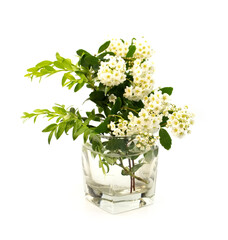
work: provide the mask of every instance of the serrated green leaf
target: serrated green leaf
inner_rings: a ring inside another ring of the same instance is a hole
[[[109,47],[110,43],[110,41],[108,41],[106,42],[100,46],[99,51],[98,49],[98,53],[100,53],[107,49]]]
[[[126,56],[128,58],[133,57],[134,54],[136,50],[136,46],[134,45],[130,45],[129,48],[128,52]]]
[[[160,142],[163,147],[167,150],[169,150],[171,148],[172,140],[168,132],[163,128],[161,128],[159,132]]]
[[[58,124],[52,123],[54,124],[51,124],[42,130],[42,132],[49,132],[56,129],[57,125]]]
[[[36,66],[37,68],[41,68],[45,66],[51,65],[52,63],[52,62],[48,60],[44,60],[46,61],[43,61],[37,64]]]

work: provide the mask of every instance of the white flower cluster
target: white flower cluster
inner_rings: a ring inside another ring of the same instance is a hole
[[[136,50],[134,54],[134,57],[137,58],[145,59],[150,58],[153,54],[154,52],[151,47],[148,43],[144,38],[142,38],[138,40],[133,40],[134,45],[136,46]]]
[[[136,50],[133,56],[135,58],[146,59],[151,57],[152,56],[154,51],[152,49],[148,42],[143,38],[142,38],[138,40],[133,39],[133,43],[136,47]],[[125,41],[125,42],[120,39],[112,39],[108,48],[107,49],[108,52],[111,52],[115,53],[116,56],[125,57],[126,57],[127,54],[129,50],[129,46],[132,45],[127,41]]]
[[[144,108],[139,112],[138,117],[134,116],[131,111],[128,116],[129,121],[120,119],[118,123],[111,122],[110,125],[111,130],[115,136],[128,136],[137,135],[138,144],[136,145],[143,150],[146,146],[151,147],[154,143],[156,139],[153,135],[155,133],[160,129],[160,124],[164,116],[168,115],[169,103],[169,95],[165,93],[163,95],[160,91],[156,91],[148,97],[144,97]]]
[[[151,95],[148,97],[147,96],[143,98],[144,107],[150,114],[161,115],[161,114],[164,116],[168,116],[168,111],[170,108],[170,97],[167,93],[161,94],[163,93],[159,90],[155,90],[153,94],[149,94]]]
[[[120,118],[118,123],[111,122],[110,124],[110,128],[112,132],[115,136],[129,136],[136,135],[136,138],[137,142],[136,146],[142,150],[149,150],[154,144],[158,137],[154,137],[152,133],[148,131],[148,127],[148,123],[145,123],[142,117],[137,118],[130,112],[129,116],[127,116],[131,119],[129,121],[121,119]],[[144,133],[143,129],[147,129]]]
[[[171,114],[169,115],[169,119],[167,122],[167,127],[169,127],[172,129],[172,133],[176,136],[181,137],[185,135],[187,133],[191,133],[190,129],[189,131],[190,126],[194,123],[193,116],[194,118],[194,114],[188,112],[187,110],[187,106],[183,109],[179,108]]]
[[[124,97],[130,100],[138,101],[143,99],[143,98],[149,94],[150,94],[153,89],[154,85],[154,81],[152,77],[154,70],[153,61],[152,63],[151,59],[145,59],[147,60],[143,61],[140,59],[136,59],[134,62],[133,68],[131,70],[133,77],[133,85],[129,87],[126,87],[125,90]]]
[[[105,61],[101,62],[100,68],[98,72],[98,78],[102,84],[103,84],[106,86],[110,86],[110,87],[118,85],[126,80],[126,74],[125,76],[126,66],[125,61],[120,57],[116,57],[108,55],[104,58],[109,61]]]
[[[129,49],[129,44],[130,46],[129,42],[123,42],[122,40],[118,39],[112,39],[108,48],[107,49],[108,52],[112,52],[115,53],[116,56],[125,57]]]

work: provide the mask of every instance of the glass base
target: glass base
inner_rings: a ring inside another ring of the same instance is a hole
[[[87,185],[86,188],[86,199],[95,204],[95,205],[109,213],[116,214],[128,211],[146,206],[152,204],[154,199],[154,194],[150,193],[150,191],[144,193],[136,192],[131,193],[123,195],[109,195],[96,190]]]

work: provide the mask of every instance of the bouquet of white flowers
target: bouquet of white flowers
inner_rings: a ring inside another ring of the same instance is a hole
[[[130,42],[125,41],[121,39],[113,39],[104,43],[99,49],[97,54],[93,55],[82,49],[77,50],[78,62],[74,65],[71,60],[63,57],[56,53],[56,60],[52,61],[43,61],[39,63],[34,67],[27,69],[28,73],[25,76],[32,79],[36,77],[40,78],[47,77],[59,72],[64,72],[62,79],[62,86],[77,92],[85,86],[91,90],[90,94],[86,97],[87,101],[91,101],[95,104],[95,108],[87,112],[83,117],[77,108],[67,108],[63,105],[55,105],[52,110],[44,109],[37,109],[30,113],[25,112],[22,118],[26,119],[33,118],[35,122],[37,117],[42,115],[47,117],[48,120],[55,119],[55,122],[46,127],[43,131],[49,133],[48,140],[49,144],[54,135],[58,140],[65,131],[66,135],[72,129],[72,136],[74,140],[83,133],[84,138],[84,142],[90,144],[93,151],[99,155],[99,167],[103,169],[104,174],[109,171],[109,167],[116,164],[122,168],[122,175],[130,175],[131,179],[131,187],[130,191],[134,190],[135,179],[147,183],[147,180],[136,176],[136,172],[142,167],[145,162],[139,160],[136,165],[134,161],[127,167],[123,163],[125,153],[129,154],[139,152],[134,158],[134,160],[142,153],[139,151],[149,152],[158,141],[167,150],[171,148],[172,141],[170,135],[166,129],[170,129],[175,136],[181,137],[190,132],[190,127],[193,123],[193,114],[188,112],[188,107],[180,108],[171,102],[170,96],[173,90],[172,87],[155,88],[153,76],[154,70],[154,64],[151,58],[153,54],[152,48],[144,38],[137,40],[133,38]],[[118,156],[106,157],[109,152],[119,154],[122,160],[118,163]],[[102,136],[109,136],[104,142]]]

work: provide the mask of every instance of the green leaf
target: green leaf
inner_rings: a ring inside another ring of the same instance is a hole
[[[56,54],[56,59],[60,62],[62,62],[64,60],[63,56],[62,58],[58,52]]]
[[[163,128],[161,128],[159,132],[160,140],[161,145],[167,150],[169,150],[171,148],[172,140],[168,132]]]
[[[88,82],[88,80],[83,72],[79,71],[75,71],[76,74],[80,77],[83,82]]]
[[[144,158],[147,163],[150,163],[153,158],[154,154],[154,149],[152,149],[150,150],[144,154]]]
[[[50,72],[55,72],[56,70],[51,66],[44,66],[45,69]]]
[[[125,176],[130,175],[129,170],[127,167],[125,168],[129,171],[127,171],[123,169],[121,172],[122,175]]]
[[[100,46],[99,51],[98,49],[98,53],[100,53],[107,49],[109,47],[110,43],[110,41],[108,41],[106,42]]]
[[[55,124],[51,124],[41,131],[44,132],[49,132],[56,129],[57,125],[58,124],[53,123]]]
[[[112,108],[110,113],[112,114],[116,114],[120,109],[122,105],[122,102],[120,97],[118,97],[113,107]]]
[[[109,131],[108,127],[107,126],[109,123],[109,119],[110,121],[109,117],[105,119],[104,122],[103,122],[95,128],[95,132],[98,133],[108,133]]]
[[[83,138],[85,144],[91,131],[89,128],[87,128],[84,133]]]
[[[125,138],[112,138],[108,141],[107,141],[106,145],[106,149],[110,150],[111,151],[119,151],[119,150],[123,151],[123,152],[127,150],[127,142]]]
[[[78,91],[84,86],[85,82],[81,82],[77,83],[77,84],[74,89],[74,92],[77,92]]]
[[[63,108],[54,106],[53,109],[56,113],[63,115],[64,115],[68,112]]]
[[[140,163],[135,165],[131,168],[131,172],[135,173],[138,169],[144,165],[144,163]]]
[[[163,93],[161,94],[168,93],[166,94],[170,95],[172,94],[173,88],[171,87],[163,87],[165,88],[161,88],[160,91]]]
[[[115,164],[117,159],[115,158],[113,158],[105,156],[104,157],[105,160],[108,164],[113,165]]]
[[[52,130],[49,135],[48,138],[48,144],[50,144],[53,134],[55,130]]]
[[[80,56],[84,56],[82,55],[87,54],[92,55],[86,51],[82,49],[80,49],[76,51],[77,55]]]
[[[96,57],[99,59],[102,59],[107,55],[115,56],[116,55],[112,52],[105,52],[100,54]]]
[[[67,123],[65,130],[65,132],[68,136],[68,131],[74,126],[75,122],[73,119],[72,121],[65,122]]]
[[[94,135],[90,136],[90,141],[92,145],[92,149],[97,152],[101,152],[101,151],[103,147],[102,143],[99,136],[97,135]]]
[[[45,66],[51,65],[52,63],[52,62],[48,60],[44,60],[46,61],[43,61],[37,64],[36,66],[37,68],[41,68]]]
[[[104,92],[102,91],[93,91],[89,96],[90,98],[89,99],[94,102],[96,103],[98,101],[103,101],[105,98]]]
[[[82,124],[81,120],[77,119],[74,125],[72,133],[73,135],[73,140],[75,140],[80,134],[79,135],[80,132],[79,131],[82,125]]]
[[[53,65],[54,63],[54,67],[55,66],[60,69],[64,69],[64,65],[60,62],[58,61],[54,61]]]
[[[69,59],[64,59],[62,62],[62,63],[65,69],[66,68],[68,70],[73,70],[71,60]]]
[[[84,54],[81,59],[81,65],[86,68],[90,68],[91,66],[96,72],[99,68],[99,62],[97,58],[96,57],[89,54]]]
[[[136,50],[136,46],[134,45],[130,45],[129,48],[129,50],[126,56],[128,58],[133,57],[134,54]]]
[[[63,133],[66,127],[66,122],[62,122],[58,125],[58,129],[56,135],[56,137],[58,140]]]
[[[29,72],[32,72],[33,73],[37,71],[39,69],[37,67],[33,67],[26,70]]]
[[[162,122],[160,122],[160,126],[165,126],[166,125],[169,118],[165,116],[162,117]]]

